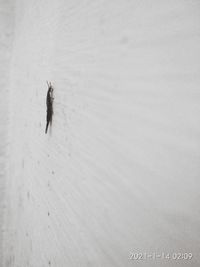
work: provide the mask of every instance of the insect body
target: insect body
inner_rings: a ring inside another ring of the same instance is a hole
[[[46,100],[47,111],[46,122],[46,126],[45,133],[47,133],[49,124],[51,125],[52,121],[53,111],[53,88],[50,82],[49,84],[47,81],[48,88]]]

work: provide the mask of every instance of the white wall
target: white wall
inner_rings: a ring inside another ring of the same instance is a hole
[[[4,214],[6,201],[5,197],[6,181],[6,167],[8,159],[7,156],[7,147],[8,143],[7,136],[8,114],[8,101],[9,71],[10,55],[13,32],[13,4],[11,0],[0,0],[0,97],[0,157],[0,267],[3,263],[3,232],[5,228],[4,225]]]
[[[200,55],[199,50],[200,2],[195,0],[151,1],[124,0],[112,1],[95,0],[91,1],[77,0],[17,0],[16,4],[15,37],[14,42],[11,74],[10,129],[10,159],[7,196],[8,200],[5,242],[5,266],[25,267],[30,266],[84,267],[149,266],[196,266],[200,265],[199,248],[200,212],[199,177],[200,171],[199,166],[200,98],[199,85]],[[144,260],[139,263],[129,260],[130,252],[146,252],[152,253],[193,252],[193,259],[188,261]],[[46,136],[44,132],[46,113],[45,100],[47,88],[46,80],[51,81],[54,87],[54,116],[51,130]]]

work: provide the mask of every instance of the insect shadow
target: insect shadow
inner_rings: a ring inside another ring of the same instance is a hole
[[[46,103],[47,110],[46,121],[46,126],[45,133],[47,133],[49,125],[51,126],[52,125],[53,109],[53,99],[54,101],[53,94],[53,87],[50,82],[47,81],[48,91],[47,90]]]

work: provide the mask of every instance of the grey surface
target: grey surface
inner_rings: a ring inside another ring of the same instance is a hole
[[[200,264],[199,249],[200,214],[199,203],[199,161],[200,103],[199,80],[200,55],[199,51],[200,1],[66,1],[62,0],[42,1],[23,1],[17,0],[16,5],[15,36],[12,56],[10,93],[10,160],[7,186],[8,194],[8,204],[6,221],[5,266],[48,266],[69,267],[164,266],[191,266],[196,267]],[[130,261],[130,252],[154,253],[193,252],[193,260],[154,260]],[[46,113],[45,100],[47,88],[46,80],[51,81],[54,87],[54,116],[51,131],[48,135],[44,134]]]
[[[6,176],[8,160],[7,154],[8,138],[7,140],[8,134],[8,97],[9,99],[8,93],[9,81],[10,61],[11,49],[13,34],[13,1],[8,0],[6,1],[0,0],[0,266],[3,267],[3,234],[5,229],[4,220],[4,215],[6,204]]]

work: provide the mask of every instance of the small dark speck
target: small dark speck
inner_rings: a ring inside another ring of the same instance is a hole
[[[50,216],[50,213],[48,211],[48,216]]]
[[[51,265],[51,261],[49,261],[48,264]]]
[[[52,171],[52,174],[54,174],[54,171]]]

